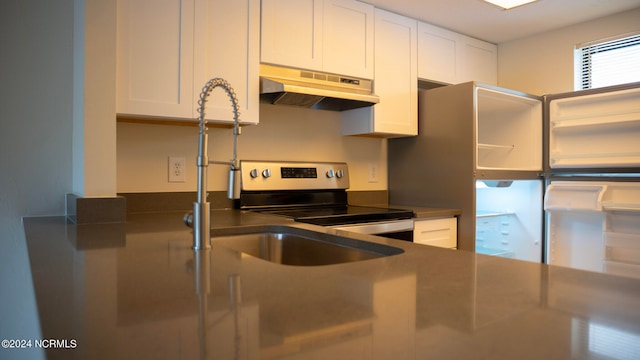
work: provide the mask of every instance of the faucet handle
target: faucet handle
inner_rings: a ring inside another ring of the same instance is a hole
[[[228,198],[232,200],[239,199],[240,197],[241,179],[240,168],[233,166],[230,167],[229,173],[228,196]]]
[[[183,223],[189,227],[193,227],[193,223],[194,219],[193,216],[193,212],[187,212],[183,217]]]

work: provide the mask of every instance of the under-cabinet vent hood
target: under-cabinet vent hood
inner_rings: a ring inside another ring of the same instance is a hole
[[[379,97],[372,92],[373,82],[370,80],[324,73],[276,66],[261,64],[260,73],[261,101],[279,105],[290,105],[316,109],[340,111],[372,106],[379,102]]]

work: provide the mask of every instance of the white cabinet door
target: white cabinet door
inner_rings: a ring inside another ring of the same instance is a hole
[[[193,105],[193,60],[194,0],[118,0],[117,9],[117,113],[126,115],[183,118],[191,117]]]
[[[425,23],[420,22],[418,25],[418,78],[442,82],[452,84],[456,83],[457,65],[458,55],[456,34],[450,31]]]
[[[453,217],[451,218],[446,218],[426,220],[416,220],[414,223],[414,243],[430,245],[439,247],[452,248],[457,248],[457,219]]]
[[[259,82],[260,0],[209,0],[197,3],[196,14],[195,58],[196,62],[194,80],[193,116],[198,117],[197,104],[202,88],[210,78],[222,77],[230,83],[237,95],[240,114],[239,118],[242,124],[257,124],[259,120]],[[214,89],[208,99],[205,110],[207,120],[213,123],[233,123],[233,115],[229,97],[222,89]]]
[[[261,46],[261,62],[265,63],[332,73],[369,79],[373,78],[373,50],[374,6],[353,0],[262,0]]]
[[[465,36],[460,36],[458,44],[458,52],[460,56],[458,63],[458,75],[457,82],[460,83],[470,81],[476,81],[494,85],[497,85],[497,46],[489,43]]]
[[[323,71],[331,73],[348,75],[368,79],[373,79],[374,37],[374,6],[357,1],[347,0],[324,0],[323,33]]]
[[[342,135],[376,135],[386,137],[412,136],[417,134],[417,27],[416,20],[376,8],[375,13],[375,91],[381,102],[372,107],[350,110],[342,112]]]
[[[322,71],[322,50],[323,38],[322,34],[323,0],[262,0],[261,47],[261,62],[299,68]]]
[[[419,23],[418,40],[418,77],[422,79],[452,84],[470,81],[477,81],[497,86],[497,46],[493,44],[482,41],[426,23]]]

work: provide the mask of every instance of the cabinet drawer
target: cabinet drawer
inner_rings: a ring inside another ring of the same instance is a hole
[[[414,224],[414,243],[449,248],[457,248],[457,219],[453,217],[451,218],[444,218],[428,220],[416,220]]]

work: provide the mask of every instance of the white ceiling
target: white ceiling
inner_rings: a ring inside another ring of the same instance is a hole
[[[640,0],[542,0],[506,11],[480,0],[362,0],[380,8],[421,20],[444,28],[496,44],[556,29],[605,16],[640,7]]]

